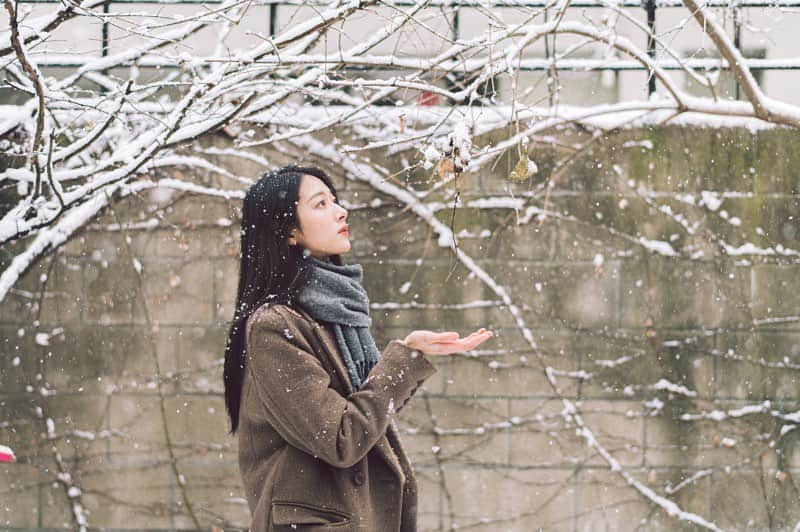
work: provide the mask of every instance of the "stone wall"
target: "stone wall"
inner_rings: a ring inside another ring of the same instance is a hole
[[[416,329],[456,330],[465,335],[483,325],[496,335],[471,353],[432,359],[439,370],[397,416],[420,483],[420,524],[422,530],[529,530],[680,529],[699,519],[722,528],[790,530],[800,519],[800,429],[800,278],[800,158],[797,131],[672,127],[614,131],[554,175],[555,148],[535,149],[541,172],[522,184],[505,179],[515,162],[511,154],[481,174],[462,177],[454,226],[466,263],[439,246],[429,226],[397,201],[330,168],[349,215],[353,248],[346,260],[363,264],[378,346]],[[0,467],[0,526],[12,529],[72,527],[81,513],[91,526],[124,529],[190,528],[185,499],[204,526],[246,527],[248,517],[222,397],[221,362],[238,279],[238,201],[177,195],[126,199],[56,253],[35,266],[0,306],[0,442],[15,449],[19,462]],[[217,161],[241,176],[257,176],[264,168],[221,156]],[[430,172],[419,171],[396,178],[418,192],[432,187]],[[512,196],[525,204],[519,209],[470,202],[479,198]],[[217,175],[192,175],[192,181],[235,187]],[[452,183],[425,200],[452,201]],[[449,227],[453,210],[443,207],[435,216]],[[559,135],[567,147],[581,134],[564,130]],[[547,176],[555,176],[553,193],[546,195]],[[549,212],[541,221],[529,207]],[[667,510],[677,503],[684,519]],[[184,483],[175,482],[174,459]]]

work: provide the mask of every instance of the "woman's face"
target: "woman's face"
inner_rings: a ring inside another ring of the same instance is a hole
[[[347,211],[335,202],[333,194],[321,179],[310,175],[303,175],[299,189],[299,199],[297,207],[300,229],[293,229],[287,239],[291,245],[299,244],[313,256],[320,259],[324,259],[333,254],[343,254],[350,250],[349,232],[339,232],[346,224]]]

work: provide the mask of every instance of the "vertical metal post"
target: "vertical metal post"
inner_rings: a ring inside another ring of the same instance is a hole
[[[104,20],[102,25],[101,50],[101,55],[104,57],[108,55],[109,41],[109,24],[104,16]],[[109,14],[110,10],[110,0],[103,3],[103,14],[105,15]]]
[[[274,3],[270,3],[269,12],[269,35],[271,38],[275,38],[277,27],[277,4],[273,2]]]
[[[550,62],[550,39],[551,35],[545,34],[544,37],[545,55],[548,65],[549,65],[545,74],[545,81],[549,78],[554,84],[555,80],[551,75],[552,73],[552,66]],[[550,83],[546,83],[548,94],[548,103],[550,107],[554,107],[554,91]],[[548,22],[548,9],[544,8],[543,12],[544,22]]]
[[[741,22],[740,20],[741,12],[735,0],[733,2],[734,37],[734,45],[737,50],[741,51]],[[740,100],[740,86],[734,75],[735,91],[735,96],[736,100]]]
[[[452,23],[452,29],[451,36],[454,43],[459,39],[460,27],[460,11],[458,7],[454,8]],[[450,80],[453,80],[449,83],[449,91],[458,90],[457,86],[459,82],[466,87],[467,81],[466,73],[463,77],[455,73],[450,75]]]
[[[106,57],[109,53],[110,40],[109,39],[109,24],[107,21],[107,17],[105,17],[102,25],[101,46],[101,56]],[[110,12],[110,4],[111,0],[108,0],[103,3],[103,14],[106,15]],[[101,70],[102,75],[107,75],[108,71],[105,69]],[[101,92],[106,92],[105,87],[100,87]]]
[[[648,54],[654,62],[656,58],[656,50],[654,37],[655,33],[656,6],[655,0],[645,0],[645,7],[647,15],[647,24],[649,32],[647,46]],[[655,91],[656,87],[656,79],[652,70],[650,69],[648,79],[648,96],[652,95]]]
[[[457,41],[459,37],[460,14],[460,10],[457,6],[454,11],[452,29],[452,37],[453,41]]]

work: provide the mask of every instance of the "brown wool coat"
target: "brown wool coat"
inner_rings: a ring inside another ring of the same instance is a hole
[[[242,392],[238,432],[240,470],[252,519],[251,531],[333,531],[408,532],[417,530],[417,487],[413,471],[400,441],[391,413],[401,410],[421,383],[437,371],[424,355],[399,340],[392,340],[383,351],[379,361],[360,390],[353,392],[331,325],[314,321],[304,310],[280,304],[260,306],[246,322],[247,360]]]

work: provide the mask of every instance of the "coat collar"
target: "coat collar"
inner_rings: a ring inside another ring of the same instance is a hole
[[[313,318],[304,310],[298,306],[291,306],[291,310],[295,311],[308,321],[321,345],[325,348],[325,352],[321,355],[326,357],[331,366],[335,367],[335,373],[347,396],[355,391],[349,379],[347,370],[335,339]],[[410,462],[400,445],[396,426],[391,418],[387,432],[394,432],[391,436],[397,442],[397,452],[393,449],[386,434],[380,438],[374,447],[400,479],[403,484],[407,478],[406,471],[410,471]]]

